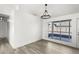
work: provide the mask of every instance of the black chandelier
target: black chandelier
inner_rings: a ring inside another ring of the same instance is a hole
[[[42,16],[41,15],[41,19],[49,19],[51,17],[48,13],[47,8],[47,4],[45,4],[45,10]]]

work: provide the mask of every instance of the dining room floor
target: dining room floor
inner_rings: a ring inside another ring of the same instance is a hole
[[[9,42],[5,39],[1,40],[0,41],[0,54],[79,54],[79,49],[75,48],[74,48],[60,44],[56,43],[50,41],[44,40],[43,39],[36,42],[34,42],[30,44],[26,45],[16,49],[14,49],[10,46]]]

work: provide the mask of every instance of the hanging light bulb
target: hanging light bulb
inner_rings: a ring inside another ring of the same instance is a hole
[[[47,8],[47,4],[45,4],[45,10],[42,16],[40,17],[43,19],[49,19],[51,17],[48,13]]]

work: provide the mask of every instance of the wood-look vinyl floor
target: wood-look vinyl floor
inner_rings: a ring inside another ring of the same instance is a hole
[[[22,47],[16,49],[12,49],[12,48],[6,39],[2,39],[4,40],[0,40],[0,54],[79,54],[79,49],[74,48],[66,46],[59,44],[51,42],[46,40],[42,40],[29,44]]]

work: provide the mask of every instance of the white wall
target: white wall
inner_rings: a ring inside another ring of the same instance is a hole
[[[77,37],[76,33],[77,35],[76,30],[77,32],[76,25],[76,21],[78,17],[79,19],[79,13],[74,14],[66,15],[58,17],[45,20],[44,20],[42,24],[43,24],[42,35],[42,37],[43,39],[55,42],[60,43],[71,46],[76,47],[77,47],[77,40],[76,37]],[[59,20],[66,20],[67,19],[72,19],[71,26],[72,26],[71,29],[72,34],[72,38],[71,42],[66,42],[57,40],[51,39],[48,38],[48,22]]]
[[[0,21],[0,38],[2,38],[6,37],[7,38],[9,34],[8,35],[9,25],[8,24],[10,23],[6,22]]]
[[[1,14],[5,14],[11,17],[8,19],[8,21],[12,19],[11,16],[11,15],[13,11],[14,9],[15,11],[15,5],[2,4],[0,4],[0,12]],[[9,29],[9,22],[1,22],[0,20],[0,38],[7,37],[8,39],[9,33],[9,31],[8,33]]]
[[[18,4],[13,5],[3,4],[4,5],[0,5],[0,13],[9,15],[10,17],[9,21],[8,19],[9,23],[9,28],[7,28],[5,22],[3,25],[4,28],[1,28],[0,26],[0,37],[8,36],[8,32],[4,30],[7,30],[5,29],[6,27],[8,31],[9,29],[9,41],[11,45],[13,48],[17,48],[25,45],[36,41],[41,39],[41,22],[40,17],[38,17],[36,13],[38,13],[38,11],[35,11],[40,8],[35,8],[39,6],[42,7],[39,5],[30,5],[32,4],[28,5],[16,5]],[[2,31],[1,30],[3,30],[3,34]]]
[[[14,19],[13,19],[14,20],[13,23],[12,23],[13,25],[11,26],[11,31],[10,32],[11,32],[10,34],[11,34],[10,40],[11,39],[10,42],[13,48],[17,48],[25,45],[37,41],[41,39],[41,21],[40,18],[37,17],[37,16],[35,16],[30,13],[26,11],[26,12],[19,8],[18,10],[15,11],[14,13]],[[15,29],[13,30],[13,29]],[[11,31],[13,31],[11,32]],[[25,7],[26,8],[26,7]],[[13,33],[12,33],[13,32]]]
[[[77,27],[76,25],[77,29],[77,46],[79,49],[79,19],[78,17],[76,22],[78,23],[76,23]]]

